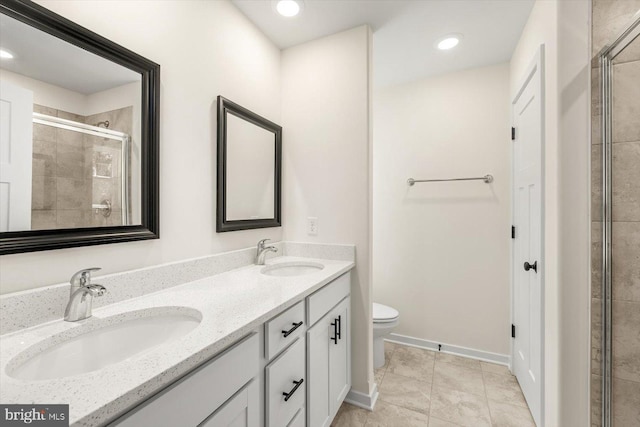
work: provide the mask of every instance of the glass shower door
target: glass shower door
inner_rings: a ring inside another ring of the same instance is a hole
[[[602,408],[601,421],[603,426],[623,427],[640,425],[640,16],[636,15],[636,20],[616,41],[601,54],[602,160],[602,296],[601,316],[602,348],[602,381],[601,386]]]

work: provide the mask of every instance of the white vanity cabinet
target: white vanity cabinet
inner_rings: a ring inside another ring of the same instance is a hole
[[[315,304],[324,307],[331,306],[327,313],[310,327],[307,333],[307,375],[308,379],[307,394],[307,427],[329,427],[351,386],[350,337],[350,281],[348,274],[338,279],[308,298],[309,314],[315,314],[319,313],[318,309],[311,310],[311,306]]]
[[[345,273],[296,304],[265,322],[260,328],[111,423],[111,427],[329,427],[351,386],[350,349],[350,273]]]
[[[260,427],[259,413],[260,403],[257,383],[255,379],[259,373],[259,333],[253,333],[215,357],[136,407],[112,423],[109,427],[194,427],[198,426],[215,427]]]
[[[253,380],[237,393],[219,409],[197,427],[219,427],[223,426],[232,427],[248,427],[259,426],[259,388],[257,380]]]

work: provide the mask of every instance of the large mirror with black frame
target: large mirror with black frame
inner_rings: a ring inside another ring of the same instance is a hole
[[[158,238],[159,221],[158,187],[159,65],[32,2],[25,0],[3,0],[0,6],[0,167],[0,254],[5,254]]]
[[[281,226],[281,174],[282,128],[278,125],[239,105],[219,95],[218,103],[217,206],[217,232]]]

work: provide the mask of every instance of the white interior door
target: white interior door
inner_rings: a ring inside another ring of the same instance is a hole
[[[543,138],[544,132],[543,123],[544,93],[542,69],[543,50],[542,48],[529,68],[512,106],[512,112],[514,135],[512,155],[513,175],[513,223],[515,227],[515,237],[513,241],[513,309],[513,322],[515,334],[512,355],[513,370],[522,389],[536,424],[542,427],[543,411],[543,357],[544,353],[543,302],[543,273],[544,265],[542,257],[543,239]]]
[[[33,99],[33,93],[27,90],[0,80],[0,232],[31,230],[32,161]]]

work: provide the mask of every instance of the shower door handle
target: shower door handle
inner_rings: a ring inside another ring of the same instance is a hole
[[[524,265],[524,270],[527,271],[531,270],[532,268],[537,274],[537,261],[536,261],[532,264],[528,263],[530,262],[525,262]]]

